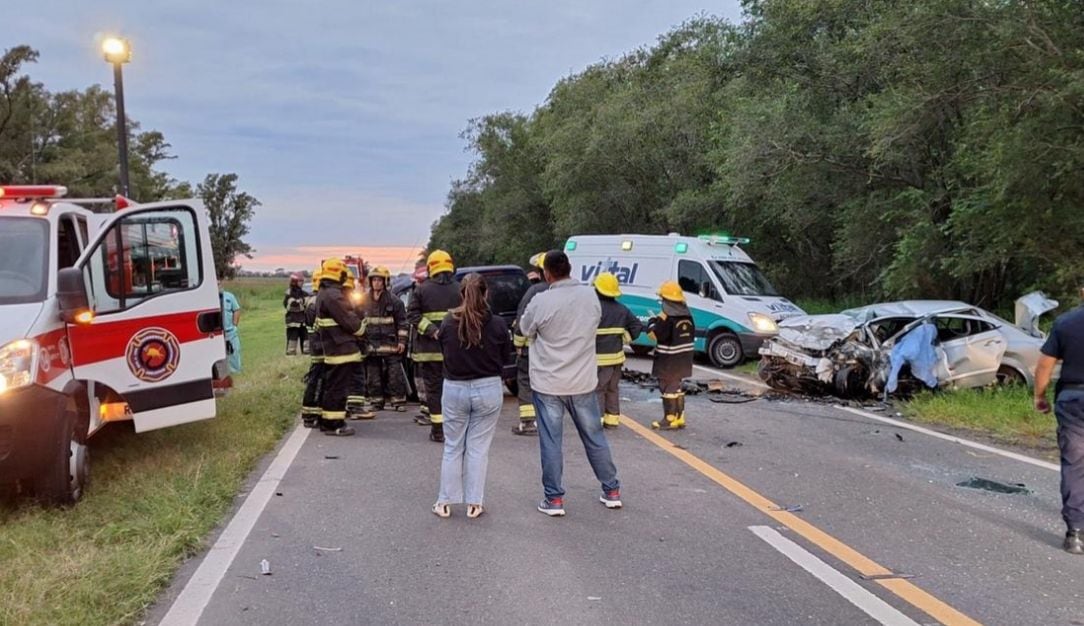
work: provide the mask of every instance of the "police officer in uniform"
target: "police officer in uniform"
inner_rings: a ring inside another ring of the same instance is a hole
[[[305,314],[305,323],[309,339],[310,367],[305,379],[306,385],[302,402],[301,416],[304,426],[308,428],[314,428],[318,425],[321,414],[320,399],[323,386],[324,370],[324,358],[322,344],[316,324],[316,298],[318,294],[322,275],[322,268],[318,267],[313,274],[313,284],[314,294],[307,299]]]
[[[361,314],[366,347],[366,358],[365,362],[368,398],[372,409],[383,410],[385,403],[385,392],[389,395],[392,408],[397,411],[405,411],[407,387],[402,361],[408,338],[408,328],[405,309],[401,301],[387,289],[390,279],[390,271],[386,267],[378,266],[369,275],[370,290],[361,307]]]
[[[643,326],[640,320],[625,306],[616,300],[621,294],[619,282],[614,273],[602,272],[593,283],[599,297],[601,308],[601,316],[596,338],[596,351],[598,367],[598,391],[600,406],[603,412],[602,423],[605,428],[617,428],[620,423],[620,404],[619,385],[625,360],[624,346],[630,343],[641,334]]]
[[[431,424],[430,441],[444,442],[442,408],[443,358],[440,344],[437,339],[438,329],[449,310],[462,304],[458,283],[454,278],[454,267],[451,256],[443,250],[436,250],[429,255],[427,261],[428,279],[416,287],[408,309],[408,320],[417,330],[412,358],[421,372],[429,411],[429,419],[420,418],[416,421],[421,424]]]
[[[536,412],[533,402],[533,397],[529,374],[529,340],[519,332],[520,321],[527,306],[536,295],[547,290],[549,285],[542,277],[542,269],[545,253],[541,252],[530,258],[531,271],[528,275],[532,284],[525,293],[518,305],[516,319],[513,325],[513,342],[517,357],[517,397],[519,405],[519,423],[512,429],[514,434],[526,436],[536,436],[538,432],[536,421]]]
[[[656,344],[652,373],[658,380],[663,401],[664,420],[652,422],[652,428],[664,430],[685,428],[685,398],[681,387],[683,379],[692,376],[695,330],[693,321],[685,300],[684,292],[676,281],[666,281],[659,287],[658,294],[662,300],[662,311],[660,315],[649,320],[648,335]]]
[[[285,310],[285,319],[287,342],[286,355],[297,355],[299,344],[303,345],[305,341],[305,304],[309,295],[301,286],[301,277],[294,273],[290,278],[290,285],[284,296],[283,303]]]
[[[321,400],[320,428],[326,435],[341,436],[352,436],[355,430],[345,424],[347,399],[356,376],[356,371],[361,365],[362,357],[356,336],[361,330],[361,322],[343,289],[348,277],[345,265],[340,259],[331,258],[322,265],[322,278],[316,303],[318,327],[324,352],[325,382]]]
[[[1062,516],[1067,528],[1063,549],[1071,554],[1084,555],[1084,305],[1057,317],[1051,332],[1041,350],[1042,354],[1036,370],[1034,397],[1035,409],[1048,414],[1051,409],[1046,394],[1056,363],[1061,360],[1061,372],[1055,388],[1054,410],[1057,422],[1057,437],[1061,462]],[[1084,288],[1080,295],[1084,299]]]

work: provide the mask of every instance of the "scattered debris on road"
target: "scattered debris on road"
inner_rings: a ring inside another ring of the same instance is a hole
[[[1017,494],[1028,495],[1032,492],[1022,483],[1017,483],[1011,484],[979,477],[972,477],[970,479],[956,483],[957,486],[1003,494]]]
[[[742,447],[743,443],[739,441],[732,441],[724,445],[728,448],[733,448]]]
[[[785,512],[794,513],[803,511],[804,506],[799,504],[797,505],[790,505],[768,509],[774,512]]]
[[[332,548],[319,546],[312,546],[315,550],[327,552],[342,552],[344,548],[340,547],[336,547]]]
[[[270,563],[267,559],[264,559],[260,562],[261,574],[267,576],[272,575]]]
[[[336,460],[342,458],[338,455],[325,455],[324,458],[328,460]]]

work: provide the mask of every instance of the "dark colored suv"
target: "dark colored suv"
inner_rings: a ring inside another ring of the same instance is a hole
[[[499,266],[482,266],[457,268],[455,276],[457,280],[461,280],[469,273],[479,273],[485,278],[488,288],[488,298],[491,310],[504,319],[510,328],[515,320],[518,307],[520,301],[530,285],[525,272],[522,268],[512,265],[503,265]]]

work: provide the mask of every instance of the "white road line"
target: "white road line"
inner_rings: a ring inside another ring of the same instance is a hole
[[[908,422],[882,416],[855,408],[836,405],[836,408],[870,419],[951,442],[1032,465],[1041,468],[1060,472],[1061,469],[1059,465],[1014,452],[922,427]]]
[[[748,529],[785,556],[831,588],[845,599],[881,624],[895,626],[919,626],[916,622],[836,570],[814,555],[768,526],[752,526]]]
[[[715,376],[727,379],[758,388],[770,389],[769,386],[758,380],[745,376],[726,373],[713,368],[699,365],[693,365],[694,369],[698,369],[709,373]]]
[[[172,605],[169,611],[160,623],[161,626],[187,626],[196,624],[225,574],[312,429],[305,428],[299,425],[291,435],[250,493]]]

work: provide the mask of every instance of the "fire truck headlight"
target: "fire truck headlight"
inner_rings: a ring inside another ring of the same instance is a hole
[[[758,313],[749,313],[748,316],[754,330],[761,333],[773,333],[778,331],[778,327],[775,321],[770,317],[766,315]]]
[[[10,343],[0,348],[0,394],[32,384],[37,365],[38,353],[38,347],[35,342],[28,340],[19,340]]]

